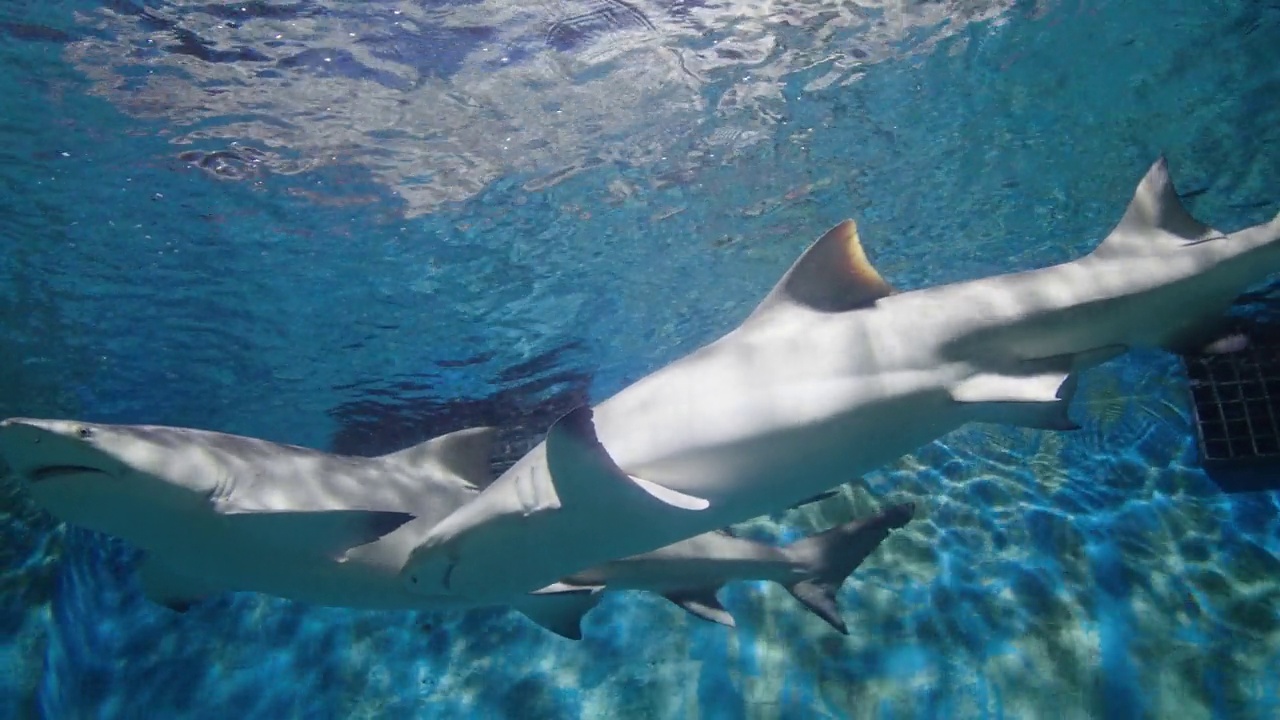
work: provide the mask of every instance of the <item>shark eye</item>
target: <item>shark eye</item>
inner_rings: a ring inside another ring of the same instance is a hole
[[[80,427],[76,429],[76,434],[79,438],[86,439],[92,437],[93,433],[92,429],[87,427]]]

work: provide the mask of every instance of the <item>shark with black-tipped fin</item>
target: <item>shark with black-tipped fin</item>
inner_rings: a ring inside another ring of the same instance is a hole
[[[1216,341],[1214,330],[1227,307],[1245,288],[1280,269],[1280,219],[1226,234],[1197,221],[1183,208],[1161,157],[1144,176],[1119,223],[1091,253],[1062,265],[897,293],[869,263],[852,220],[839,223],[806,250],[754,312],[728,334],[626,387],[591,410],[584,408],[561,419],[548,436],[472,501],[435,526],[405,564],[401,579],[416,594],[484,599],[535,589],[612,558],[638,554],[765,513],[870,471],[972,421],[1054,430],[1075,428],[1067,413],[1080,373],[1134,348],[1183,349]]]

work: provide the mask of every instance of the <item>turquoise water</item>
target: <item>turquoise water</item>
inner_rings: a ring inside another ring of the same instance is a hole
[[[806,244],[838,220],[854,216],[880,273],[904,290],[1048,264],[1083,254],[1112,227],[1146,166],[1163,150],[1193,213],[1226,230],[1271,218],[1280,196],[1280,10],[1257,2],[953,2],[893,4],[646,2],[26,2],[0,6],[0,414],[192,426],[369,455],[472,424],[502,424],[509,458],[580,398],[600,399],[739,323]],[[584,641],[564,641],[503,610],[410,614],[325,610],[244,593],[212,599],[183,616],[153,608],[139,593],[132,550],[117,541],[55,524],[4,480],[0,530],[0,715],[23,718],[259,717],[994,718],[1268,718],[1280,715],[1280,545],[1273,494],[1224,496],[1197,466],[1184,376],[1174,357],[1143,352],[1088,372],[1073,413],[1084,429],[1071,435],[973,426],[846,486],[838,499],[747,526],[756,537],[791,538],[905,499],[921,508],[845,585],[841,600],[852,635],[838,636],[775,586],[740,582],[720,594],[738,630],[698,622],[659,598],[616,593],[587,617]]]

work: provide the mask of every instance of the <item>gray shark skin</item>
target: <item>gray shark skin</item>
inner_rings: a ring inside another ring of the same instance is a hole
[[[730,333],[624,388],[588,413],[570,413],[554,425],[545,439],[469,503],[434,527],[401,572],[410,591],[481,599],[534,589],[612,558],[634,555],[775,510],[883,465],[971,421],[1056,430],[1073,429],[1067,410],[1080,372],[1134,348],[1178,349],[1212,340],[1212,328],[1239,292],[1280,268],[1280,218],[1227,235],[1200,223],[1182,208],[1162,157],[1149,168],[1121,220],[1092,253],[1062,265],[897,293],[867,261],[852,220],[837,225],[805,251],[756,310]]]
[[[467,428],[379,458],[342,456],[240,436],[183,428],[13,418],[0,422],[0,469],[11,463],[36,503],[65,521],[122,538],[148,553],[139,571],[144,592],[153,601],[181,612],[210,594],[231,590],[258,592],[314,604],[363,609],[433,610],[477,605],[452,596],[429,597],[407,591],[397,579],[402,564],[430,527],[475,497],[489,480],[492,428]],[[841,633],[846,631],[835,603],[835,589],[890,532],[910,520],[914,507],[902,505],[780,548],[712,532],[641,557],[611,562],[530,595],[507,598],[504,603],[562,637],[581,638],[581,617],[598,603],[601,590],[628,589],[654,591],[701,618],[733,626],[733,620],[714,597],[721,585],[738,580],[774,580]]]

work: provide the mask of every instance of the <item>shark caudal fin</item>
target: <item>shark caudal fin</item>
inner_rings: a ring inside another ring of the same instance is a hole
[[[796,560],[812,568],[812,576],[787,588],[796,599],[842,634],[848,634],[847,626],[841,617],[836,597],[841,586],[847,578],[888,536],[891,531],[904,526],[911,520],[915,510],[914,503],[905,503],[890,507],[874,516],[841,525],[814,536],[797,541],[786,547],[785,552]]]
[[[1103,258],[1154,255],[1166,252],[1172,248],[1223,236],[1207,225],[1195,219],[1183,206],[1170,176],[1166,158],[1162,155],[1153,164],[1138,185],[1133,198],[1119,223],[1094,251],[1093,255]]]
[[[492,451],[496,428],[486,426],[465,429],[446,434],[380,457],[390,463],[396,463],[414,470],[422,470],[454,477],[471,489],[481,490],[489,485],[494,478],[491,466]]]

